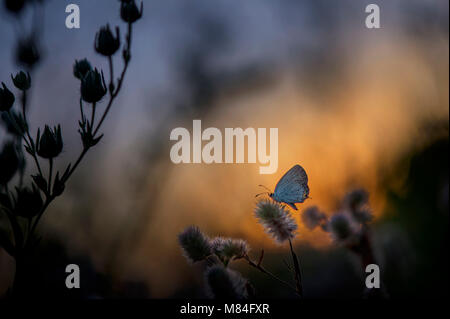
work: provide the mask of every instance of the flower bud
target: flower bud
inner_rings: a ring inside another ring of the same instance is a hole
[[[101,28],[99,32],[96,34],[95,41],[95,50],[99,53],[105,56],[110,56],[114,54],[118,50],[120,46],[120,38],[119,29],[120,28],[116,27],[116,38],[113,34],[110,29],[109,25]]]
[[[38,155],[44,158],[50,159],[56,157],[62,152],[63,144],[60,124],[52,130],[49,126],[46,125],[43,133],[41,138],[38,130],[38,136],[36,140],[37,150]]]
[[[8,142],[4,145],[0,155],[0,185],[6,185],[13,177],[17,171],[19,167],[19,162],[20,160],[18,156],[17,151],[13,142]]]
[[[40,58],[40,54],[35,41],[32,37],[24,39],[19,41],[16,50],[16,59],[19,64],[24,65],[29,68],[31,68],[38,62]]]
[[[25,0],[4,0],[4,7],[10,12],[16,14],[20,13],[20,12],[23,8],[25,4]]]
[[[17,137],[22,137],[25,133],[28,127],[22,115],[14,110],[10,110],[10,112],[3,112],[1,115],[1,121],[0,123],[4,125],[8,133],[9,133],[16,136]]]
[[[23,91],[28,90],[31,86],[31,78],[29,73],[27,71],[26,75],[23,71],[18,72],[14,78],[11,74],[11,77],[13,82],[16,87],[17,88]]]
[[[3,88],[0,87],[0,111],[9,111],[13,105],[15,100],[14,94],[9,90],[3,82],[2,83]]]
[[[84,78],[88,72],[92,70],[92,69],[91,65],[87,59],[85,59],[78,61],[76,59],[75,63],[73,67],[73,73],[76,78],[80,79],[80,80]]]
[[[14,209],[15,215],[28,218],[32,218],[37,215],[38,215],[43,205],[43,201],[40,192],[34,184],[33,184],[31,189],[27,187],[20,188],[16,188],[17,196],[16,203]]]
[[[89,103],[94,103],[100,101],[107,92],[106,86],[103,75],[99,73],[97,69],[89,71],[86,75],[81,81],[81,95],[83,100]]]
[[[129,23],[133,23],[139,19],[141,18],[143,11],[143,5],[142,1],[139,10],[136,4],[135,0],[121,0],[121,17],[125,22]]]

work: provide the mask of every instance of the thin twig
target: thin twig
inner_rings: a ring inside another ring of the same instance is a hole
[[[296,288],[291,285],[278,277],[267,270],[261,265],[259,265],[252,261],[249,256],[244,256],[244,258],[248,263],[251,266],[257,269],[263,273],[269,276],[279,282],[285,285],[294,291],[297,292]]]

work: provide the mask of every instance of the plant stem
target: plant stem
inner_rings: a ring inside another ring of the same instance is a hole
[[[49,161],[49,169],[48,186],[48,193],[50,197],[51,195],[52,178],[53,168],[53,158],[50,158]]]
[[[95,116],[96,108],[96,103],[95,101],[92,105],[93,109],[92,110],[91,120],[90,127],[92,128],[94,125]]]
[[[49,180],[48,182],[49,186],[48,196],[44,204],[29,230],[26,244],[28,244],[29,240],[36,229],[39,222],[42,216],[48,207],[57,196],[51,195],[51,185],[53,165],[53,159],[50,159],[49,166]],[[118,81],[118,85],[114,92],[112,92],[106,108],[100,120],[92,134],[94,139],[104,121],[113,103],[121,88],[129,63],[130,59],[126,59],[121,75]],[[26,126],[26,134],[29,140],[24,136],[24,139],[27,144],[33,151],[32,155],[36,163],[40,175],[43,176],[41,168],[34,148],[31,147],[34,143],[29,133],[28,124]],[[66,181],[69,179],[79,165],[90,148],[91,147],[83,147],[83,149],[67,175]],[[132,25],[130,22],[128,26],[127,45],[126,49],[129,55],[131,45],[132,31]],[[26,108],[26,94],[24,90],[22,102],[22,110],[25,123],[26,123],[26,116],[25,112]],[[96,103],[93,103],[93,107],[91,119],[91,131],[94,125],[96,107]],[[113,78],[113,67],[111,58],[109,58],[109,63],[111,75],[111,82]],[[84,115],[82,101],[80,98],[80,111],[83,121]],[[18,235],[20,241],[20,234],[16,234]]]
[[[295,274],[296,290],[300,297],[303,297],[303,291],[302,286],[301,273],[300,266],[298,258],[293,249],[292,243],[290,239],[289,240],[289,244],[292,257],[293,261]]]
[[[109,85],[110,95],[113,95],[114,91],[114,71],[113,67],[112,56],[108,56],[108,59],[110,71],[110,83]]]
[[[130,59],[126,59],[125,64],[119,79],[118,81],[118,85],[115,91],[111,94],[110,99],[106,108],[98,124],[93,133],[94,138],[100,128],[110,109],[116,96],[117,96],[121,88],[126,72],[128,68],[129,62]],[[131,45],[132,33],[132,25],[130,22],[128,25],[127,44],[127,46],[126,50],[128,55],[129,54]],[[112,73],[113,72],[112,67],[111,66],[110,72]]]
[[[35,162],[37,168],[40,175],[43,176],[39,161],[36,155],[36,151],[34,143],[29,131],[29,127],[26,115],[27,95],[27,91],[23,89],[22,94],[22,115],[24,120],[25,126],[25,131],[26,135],[22,136],[27,145],[33,152],[32,156]]]
[[[249,256],[244,256],[244,258],[248,263],[251,266],[257,269],[263,273],[274,279],[279,282],[285,285],[294,291],[295,291],[298,293],[296,289],[296,288],[291,285],[270,272],[260,265],[257,264],[250,259]]]
[[[27,235],[30,236],[34,232],[40,219],[47,208],[54,198],[55,197],[50,196],[45,202],[41,210],[37,216],[32,226],[29,234]]]

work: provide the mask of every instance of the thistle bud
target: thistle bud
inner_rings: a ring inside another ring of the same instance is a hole
[[[95,50],[99,53],[105,56],[110,56],[114,54],[118,50],[120,46],[120,38],[119,29],[120,28],[116,27],[116,38],[113,34],[110,29],[109,25],[105,25],[107,26],[101,28],[99,32],[96,34],[95,41]]]
[[[27,125],[23,117],[20,113],[13,111],[15,110],[10,110],[10,112],[3,112],[1,115],[1,121],[0,123],[4,125],[6,129],[9,133],[14,135],[18,137],[22,137],[24,133],[25,133],[27,129]]]
[[[125,22],[129,23],[133,23],[139,19],[141,18],[143,11],[143,5],[142,1],[139,10],[136,4],[135,0],[121,0],[121,17]]]
[[[19,64],[24,65],[29,68],[31,68],[38,62],[40,58],[40,54],[34,38],[30,37],[30,38],[23,39],[19,41],[16,50],[16,59]]]
[[[81,80],[85,77],[88,72],[92,70],[92,69],[91,65],[87,59],[83,59],[79,61],[76,60],[74,65],[73,68],[73,73],[75,77]]]
[[[62,152],[63,144],[60,124],[52,130],[49,126],[46,125],[43,133],[41,138],[38,129],[38,135],[36,140],[37,150],[38,155],[44,158],[50,159],[56,157]]]
[[[25,187],[21,188],[16,188],[17,195],[17,199],[14,207],[14,211],[17,216],[28,218],[32,218],[37,215],[38,215],[43,205],[43,201],[40,192],[33,183],[32,188]]]
[[[20,160],[13,142],[8,142],[4,145],[0,155],[0,185],[6,185],[13,177],[19,168]]]
[[[83,100],[89,103],[93,103],[97,102],[102,99],[107,92],[106,86],[103,75],[99,73],[97,69],[87,71],[87,74],[82,78],[81,83],[81,95]]]
[[[15,77],[14,78],[12,74],[11,76],[12,80],[16,88],[23,91],[28,90],[31,86],[31,78],[29,72],[25,73],[22,71],[21,71],[15,75]]]
[[[25,4],[25,0],[4,0],[4,7],[10,12],[16,14],[20,13],[23,8]]]
[[[9,90],[3,82],[2,83],[3,88],[0,87],[0,111],[9,111],[13,105],[15,100],[14,94]]]

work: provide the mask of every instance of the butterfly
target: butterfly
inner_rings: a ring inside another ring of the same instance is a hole
[[[294,203],[303,203],[309,196],[308,177],[303,167],[297,164],[284,174],[277,184],[273,193],[268,192],[268,196],[275,201],[280,203],[284,203],[288,205],[295,210],[298,210]],[[261,193],[256,195],[257,196],[267,193]],[[264,187],[266,186],[260,185],[258,185]]]

